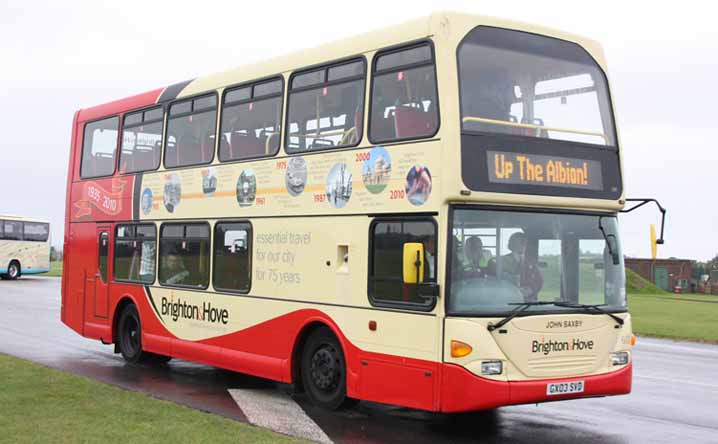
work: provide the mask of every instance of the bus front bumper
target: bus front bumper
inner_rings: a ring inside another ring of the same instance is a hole
[[[441,406],[441,412],[462,412],[489,409],[507,405],[527,404],[562,400],[627,394],[631,392],[632,378],[632,363],[615,371],[598,375],[539,380],[517,381],[497,381],[480,377],[459,366],[452,364],[445,364],[443,371]],[[547,395],[547,384],[558,382],[572,382],[575,381],[584,381],[584,389],[582,393],[562,395]]]

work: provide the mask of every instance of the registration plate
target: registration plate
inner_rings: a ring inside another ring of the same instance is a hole
[[[584,392],[584,381],[573,381],[571,382],[565,382],[553,383],[547,384],[546,394],[549,396],[571,394]]]

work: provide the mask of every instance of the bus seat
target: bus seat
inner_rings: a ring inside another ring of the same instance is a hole
[[[225,159],[234,159],[233,151],[226,134],[223,134],[220,141],[220,145],[219,150],[220,154],[220,158]]]
[[[202,138],[200,150],[201,158],[201,163],[207,163],[211,161],[213,157],[214,146],[213,139],[210,133],[208,133]]]
[[[242,158],[263,155],[265,152],[265,145],[261,139],[253,135],[247,135],[236,132],[233,132],[231,136],[231,150],[234,154],[235,158]]]
[[[397,106],[395,110],[394,120],[397,139],[398,138],[414,137],[418,135],[424,135],[433,133],[436,126],[436,122],[433,118],[433,113],[426,113],[419,109],[405,106]]]
[[[178,157],[177,151],[177,147],[176,143],[174,144],[167,144],[165,151],[165,162],[169,167],[168,161],[169,163],[171,158],[172,159],[176,162],[176,161]]]
[[[183,165],[200,163],[202,154],[201,151],[201,147],[196,138],[185,136],[178,141],[176,148],[176,165]]]
[[[123,173],[131,169],[134,170],[135,166],[136,159],[135,161],[134,151],[123,151],[121,154],[120,172]]]
[[[105,156],[98,154],[94,156],[91,169],[93,176],[101,176],[111,174],[114,170],[114,156]]]
[[[162,142],[160,141],[156,141],[153,150],[153,161],[152,168],[155,168],[160,164],[162,148]]]
[[[358,108],[355,112],[354,121],[354,126],[356,129],[355,136],[355,140],[352,142],[357,142],[362,139],[363,135],[363,110]]]
[[[156,162],[157,158],[155,149],[135,149],[132,158],[132,170],[135,171],[154,169],[157,164]]]
[[[384,140],[393,139],[396,137],[395,130],[395,126],[393,116],[387,118],[381,117],[376,117],[372,119],[370,128],[370,132],[372,139],[377,140]]]

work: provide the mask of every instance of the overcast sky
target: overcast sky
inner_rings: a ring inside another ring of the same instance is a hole
[[[61,245],[68,154],[73,111],[202,75],[325,43],[445,9],[526,21],[581,34],[601,42],[607,55],[623,148],[624,184],[628,197],[656,197],[669,209],[665,245],[659,249],[659,256],[706,260],[718,253],[718,152],[716,142],[718,131],[718,32],[710,2],[672,2],[673,8],[661,8],[658,2],[498,1],[320,1],[268,2],[192,1],[53,1],[43,2],[0,0],[0,212],[49,219],[53,224],[54,245]],[[648,223],[658,222],[658,212],[649,207],[621,217],[624,250],[629,256],[649,256]]]

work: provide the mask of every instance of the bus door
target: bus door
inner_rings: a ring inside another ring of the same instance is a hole
[[[110,260],[109,262],[111,243],[111,227],[105,226],[103,227],[98,227],[96,232],[97,246],[97,256],[94,291],[93,300],[85,306],[92,309],[91,318],[107,318],[109,309],[109,292]]]

